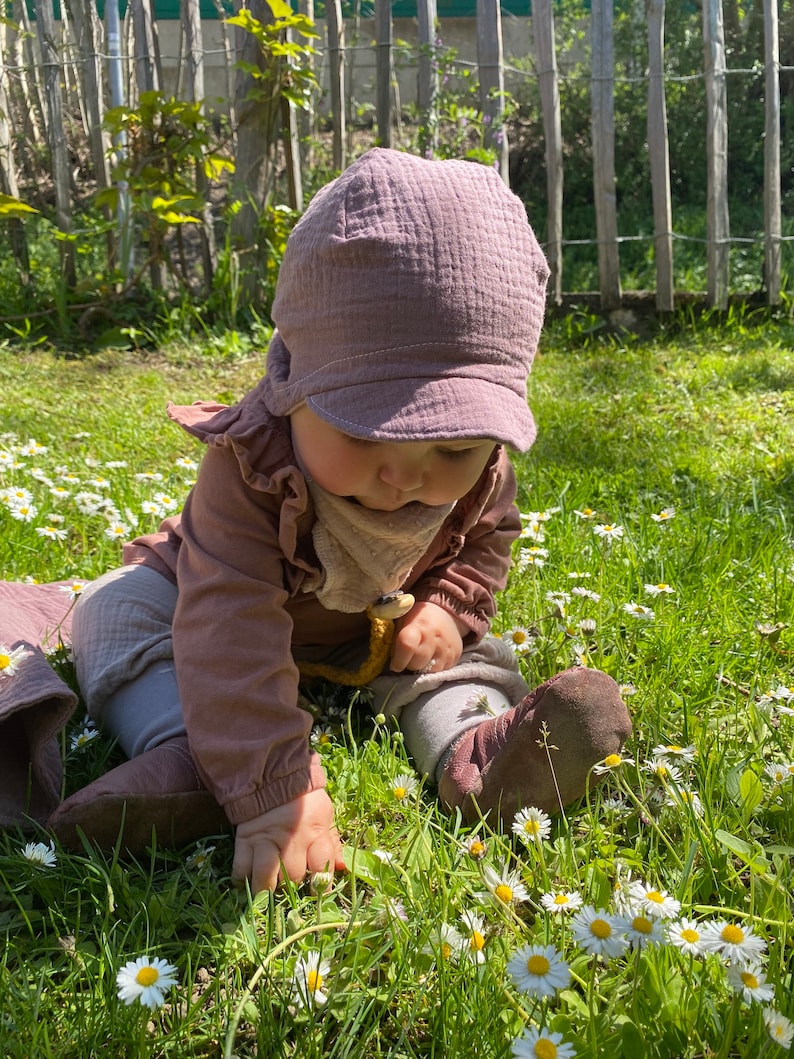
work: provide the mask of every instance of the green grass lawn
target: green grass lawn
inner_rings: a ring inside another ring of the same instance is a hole
[[[155,849],[142,860],[87,849],[80,856],[54,848],[54,865],[24,857],[25,842],[49,842],[45,833],[0,835],[0,1053],[10,1057],[168,1056],[309,1057],[723,1057],[791,1054],[787,1019],[794,1019],[792,871],[794,848],[794,552],[794,330],[789,324],[745,319],[642,341],[603,338],[586,343],[561,324],[547,336],[529,386],[540,439],[517,463],[527,537],[516,544],[516,567],[495,627],[514,644],[531,683],[576,663],[604,668],[624,686],[635,723],[634,736],[589,802],[523,836],[462,828],[438,810],[432,792],[398,779],[412,770],[399,735],[323,688],[311,703],[351,870],[328,886],[292,887],[254,898],[229,886],[232,842],[224,836],[178,852]],[[215,361],[181,349],[148,361],[117,353],[72,360],[6,348],[0,351],[0,577],[87,580],[119,563],[120,540],[153,527],[188,491],[201,448],[164,417],[165,400],[233,400],[258,378],[263,360]],[[84,739],[81,709],[63,738],[67,793],[102,772],[115,753],[100,736]],[[163,1003],[152,1009],[118,999],[116,976],[128,960],[165,960]],[[20,517],[8,490],[29,492],[30,522]]]

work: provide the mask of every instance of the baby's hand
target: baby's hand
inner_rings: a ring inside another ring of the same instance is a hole
[[[392,647],[390,667],[393,672],[401,672],[406,669],[414,671],[425,670],[431,663],[433,672],[446,670],[455,665],[460,658],[463,647],[463,637],[468,629],[448,612],[434,603],[419,602],[397,623],[398,629]]]
[[[342,845],[334,824],[333,804],[324,789],[316,789],[237,826],[231,879],[238,883],[250,878],[253,893],[275,888],[285,877],[298,884],[303,880],[307,872],[343,870]]]

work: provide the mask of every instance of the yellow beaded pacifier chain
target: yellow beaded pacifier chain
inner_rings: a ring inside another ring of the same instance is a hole
[[[390,648],[394,638],[396,620],[408,613],[416,601],[412,594],[396,591],[380,597],[368,607],[366,612],[370,622],[370,635],[368,656],[358,669],[354,671],[321,663],[299,662],[298,667],[302,678],[322,678],[337,684],[354,687],[368,684],[383,672],[388,662]]]

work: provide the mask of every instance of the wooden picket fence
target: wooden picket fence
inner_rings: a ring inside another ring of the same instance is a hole
[[[18,196],[20,159],[25,150],[48,150],[54,191],[56,224],[65,233],[71,232],[73,201],[69,148],[65,134],[64,110],[80,113],[97,188],[109,187],[108,138],[102,122],[107,105],[160,85],[157,24],[151,0],[131,0],[126,18],[120,21],[116,2],[108,2],[103,26],[93,0],[61,0],[61,21],[54,20],[52,0],[34,0],[35,21],[22,0],[13,0],[12,20],[0,25],[0,193]],[[613,0],[591,0],[590,20],[593,177],[600,302],[603,310],[619,308],[622,298],[615,170]],[[726,308],[730,292],[728,263],[731,235],[728,209],[726,55],[722,0],[702,0],[707,112],[707,300],[712,307]],[[645,0],[648,47],[647,112],[657,309],[666,313],[674,308],[672,203],[665,97],[664,29],[665,0]],[[532,0],[532,38],[545,141],[548,217],[545,247],[552,271],[550,297],[560,303],[563,292],[563,152],[558,61],[552,0]],[[763,277],[758,278],[771,306],[781,302],[781,247],[787,238],[782,229],[780,74],[780,64],[778,0],[763,0],[765,97]],[[476,0],[477,60],[482,112],[502,176],[507,181],[509,148],[502,107],[505,77],[500,0]],[[346,163],[345,103],[350,67],[340,0],[327,0],[325,9],[324,74],[329,87],[334,166],[341,170]],[[375,0],[376,128],[379,143],[391,146],[395,127],[393,18],[390,0]],[[418,47],[417,54],[418,109],[431,128],[439,91],[437,67],[432,58],[437,22],[436,0],[417,0]],[[198,0],[181,0],[181,93],[191,102],[204,99],[204,49]],[[246,85],[234,68],[243,47],[238,35],[223,33],[236,160],[250,166],[259,146],[245,139],[260,134],[255,122],[234,123]],[[281,136],[294,206],[302,205],[301,153],[298,146],[298,118],[292,105],[285,109]],[[63,241],[64,280],[73,285],[76,275],[69,241]],[[264,0],[254,0],[248,5],[258,18],[268,19]],[[313,17],[313,0],[303,0],[302,10]],[[7,221],[12,247],[18,231]],[[209,214],[204,223],[210,240],[212,224]]]

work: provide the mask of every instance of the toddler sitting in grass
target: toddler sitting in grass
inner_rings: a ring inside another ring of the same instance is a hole
[[[530,691],[506,645],[488,633],[520,529],[515,480],[507,450],[527,451],[536,436],[525,387],[541,329],[548,269],[520,202],[491,169],[462,161],[432,161],[374,148],[318,193],[288,240],[273,308],[274,332],[262,381],[233,408],[207,404],[169,410],[172,418],[208,446],[183,512],[126,548],[124,565],[86,588],[73,615],[73,645],[78,679],[90,713],[130,759],[66,800],[49,822],[67,844],[81,830],[104,845],[114,845],[123,826],[123,845],[142,849],[150,840],[186,842],[230,823],[236,828],[233,876],[259,890],[344,864],[320,760],[309,746],[312,717],[297,705],[301,677],[320,672],[338,681],[371,686],[375,711],[395,717],[419,772],[437,786],[441,802],[471,823],[485,814],[494,826],[529,804],[553,812],[584,794],[591,765],[620,749],[631,723],[614,680],[598,671],[578,666]]]

